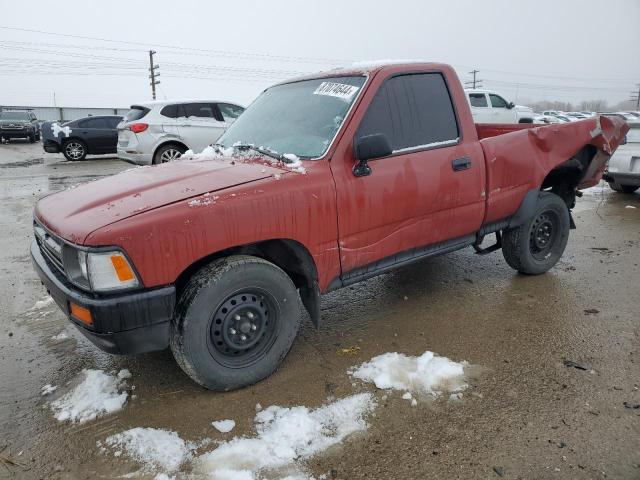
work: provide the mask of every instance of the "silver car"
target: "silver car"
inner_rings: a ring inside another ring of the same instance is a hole
[[[630,129],[626,137],[626,143],[620,146],[608,162],[608,168],[603,177],[609,184],[612,189],[619,192],[628,193],[632,193],[640,187],[640,123],[633,122],[629,122]]]
[[[163,100],[132,105],[124,120],[118,126],[118,142],[117,149],[118,157],[129,162],[141,165],[158,164],[174,160],[188,150],[199,152],[215,141],[244,110],[241,106],[227,102],[194,100],[190,101],[171,101]]]

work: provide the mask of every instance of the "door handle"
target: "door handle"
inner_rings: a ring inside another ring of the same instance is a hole
[[[459,158],[452,161],[452,169],[455,171],[459,171],[469,169],[471,166],[471,161],[470,159],[466,157],[461,157],[463,158]]]

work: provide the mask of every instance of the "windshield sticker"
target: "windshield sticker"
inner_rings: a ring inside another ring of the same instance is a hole
[[[322,82],[313,93],[316,95],[323,95],[336,97],[341,98],[347,100],[351,100],[352,98],[359,89],[359,87],[354,86],[346,84],[337,83],[329,82]]]

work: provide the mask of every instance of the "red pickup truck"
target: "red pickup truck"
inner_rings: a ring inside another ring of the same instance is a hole
[[[604,116],[564,125],[475,125],[462,87],[452,67],[442,64],[412,63],[335,70],[278,84],[264,91],[215,144],[201,154],[160,166],[138,168],[42,198],[36,205],[34,217],[35,240],[31,248],[34,265],[47,290],[70,319],[94,344],[109,352],[126,354],[171,348],[179,365],[195,381],[212,390],[229,390],[259,381],[274,371],[290,349],[299,328],[302,302],[317,325],[320,317],[319,295],[416,261],[471,246],[481,255],[501,248],[508,264],[524,275],[547,272],[563,254],[573,222],[571,215],[579,189],[597,184],[608,159],[623,139],[628,127],[622,119]],[[493,234],[495,244],[482,247],[484,237]]]

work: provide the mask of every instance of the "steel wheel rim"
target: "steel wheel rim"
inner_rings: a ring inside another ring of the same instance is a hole
[[[179,150],[175,149],[167,149],[162,153],[161,158],[161,162],[164,163],[168,162],[173,161],[180,157],[182,153]]]
[[[65,148],[65,152],[73,159],[77,159],[81,158],[84,152],[84,147],[80,144],[76,142],[72,142],[67,144]]]
[[[279,319],[279,313],[277,309],[275,299],[267,292],[258,288],[248,288],[232,294],[219,304],[211,318],[208,335],[208,343],[209,351],[214,360],[224,366],[231,368],[241,368],[249,366],[262,359],[275,341]]]
[[[550,256],[553,248],[559,237],[559,217],[554,211],[546,211],[537,216],[531,227],[529,234],[529,248],[532,255],[536,260],[544,260]]]

